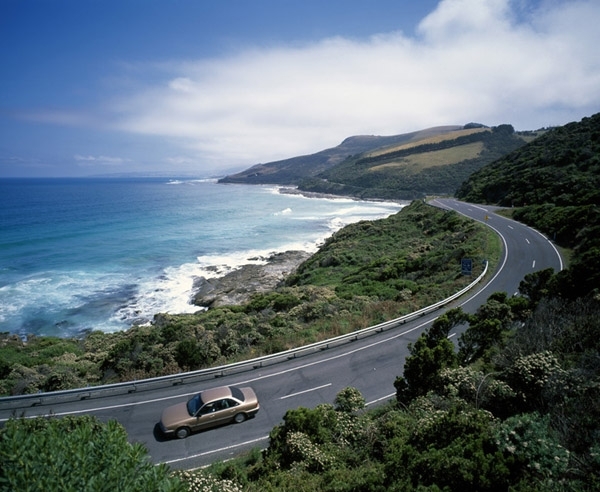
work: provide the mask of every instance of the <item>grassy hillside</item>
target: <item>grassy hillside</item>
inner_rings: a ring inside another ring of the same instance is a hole
[[[125,332],[111,333],[93,332],[80,341],[34,336],[25,342],[18,337],[0,333],[0,394],[15,394],[57,390],[102,383],[140,379],[207,367],[275,352],[360,329],[413,311],[441,300],[464,287],[472,278],[461,274],[460,264],[463,257],[474,258],[474,275],[481,273],[483,257],[494,261],[500,254],[499,242],[491,231],[452,212],[445,212],[417,201],[389,218],[352,224],[337,232],[277,290],[255,295],[249,303],[239,306],[225,306],[194,314],[178,315],[157,314],[151,326],[136,326]]]
[[[463,127],[457,126],[435,127],[411,133],[393,136],[361,136],[349,137],[339,146],[313,154],[254,166],[243,172],[223,178],[220,182],[231,183],[296,185],[303,191],[359,197],[365,199],[398,199],[407,200],[423,197],[428,194],[450,194],[475,170],[517,148],[537,135],[533,132],[517,135],[509,124],[490,129],[478,124],[469,124]]]
[[[212,490],[279,491],[519,491],[596,491],[600,489],[600,230],[597,196],[600,119],[599,115],[553,130],[497,163],[488,166],[461,187],[460,198],[519,205],[527,198],[527,205],[510,209],[516,217],[551,233],[575,250],[569,270],[556,274],[548,270],[525,275],[516,297],[503,292],[493,293],[474,315],[457,308],[444,313],[412,345],[401,375],[389,384],[395,388],[395,400],[368,411],[359,390],[347,388],[336,395],[334,403],[290,410],[271,431],[268,448],[201,469],[176,474],[194,491],[200,482]],[[454,213],[438,211],[418,201],[386,220],[354,224],[338,232],[277,291],[257,296],[246,306],[210,310],[202,315],[158,316],[153,327],[138,327],[120,335],[92,333],[85,341],[57,344],[55,340],[33,340],[27,347],[8,336],[1,345],[0,372],[8,380],[20,377],[20,390],[55,389],[80,377],[90,365],[106,371],[103,377],[133,377],[210,361],[254,355],[259,349],[274,350],[348,330],[418,306],[465,280],[457,274],[457,260],[465,254],[478,259],[493,243],[489,230]],[[409,148],[396,147],[363,158],[393,168]],[[14,461],[17,439],[1,435],[0,455]],[[25,462],[11,468],[19,476],[46,456],[32,452]],[[22,422],[7,427],[30,436],[42,424]],[[466,323],[468,327],[455,344],[448,337],[455,326]],[[85,433],[80,441],[101,448],[97,432]],[[50,436],[43,449],[54,449],[65,436]],[[42,354],[44,363],[40,368],[24,365]],[[125,442],[122,451],[111,447],[111,455],[128,456]]]
[[[494,128],[465,128],[442,135],[435,136],[399,145],[390,146],[350,157],[337,165],[301,182],[299,188],[306,191],[354,196],[364,199],[380,198],[385,199],[411,199],[423,197],[429,194],[452,194],[457,187],[475,171],[525,144],[525,138],[515,133],[511,125],[502,125]]]
[[[460,137],[486,131],[490,131],[490,129],[482,126],[475,126],[477,127],[459,129],[447,133],[430,136],[422,135],[421,137],[410,142],[381,148],[371,152],[366,152],[364,156],[366,158],[384,155],[393,152],[405,150],[428,144],[434,144],[453,140]]]
[[[507,206],[519,206],[551,203],[558,206],[600,204],[600,113],[578,122],[552,129],[524,147],[501,158],[472,175],[458,188],[457,197],[469,201],[491,203]]]
[[[253,166],[247,170],[221,179],[221,183],[263,184],[296,185],[305,178],[312,177],[340,163],[350,156],[364,153],[380,148],[417,141],[437,135],[441,135],[458,130],[460,126],[441,126],[404,134],[389,136],[364,135],[348,137],[338,146],[315,153]]]
[[[476,172],[458,188],[456,196],[465,201],[497,204],[515,208],[511,212],[514,218],[533,226],[547,234],[560,245],[574,249],[571,267],[560,276],[555,287],[565,296],[574,297],[583,295],[600,288],[600,113],[551,130],[523,147]]]

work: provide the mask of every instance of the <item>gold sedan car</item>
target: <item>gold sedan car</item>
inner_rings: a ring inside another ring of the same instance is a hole
[[[168,407],[163,411],[160,422],[160,427],[163,433],[168,436],[173,435],[182,439],[188,437],[191,432],[233,422],[240,423],[251,417],[255,416],[260,407],[257,397],[253,389],[249,387],[240,388],[232,386],[224,386],[203,391],[186,402],[181,403]]]

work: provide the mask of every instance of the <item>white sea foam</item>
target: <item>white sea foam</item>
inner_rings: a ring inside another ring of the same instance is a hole
[[[332,234],[347,224],[361,220],[382,218],[402,208],[398,203],[362,202],[342,197],[311,198],[298,194],[281,194],[279,187],[224,186],[216,184],[216,179],[181,179],[138,181],[102,182],[87,181],[55,191],[60,182],[54,181],[42,189],[49,192],[44,197],[36,187],[41,208],[37,209],[27,200],[17,201],[32,194],[27,186],[7,202],[0,196],[0,209],[13,211],[13,238],[0,237],[3,249],[2,282],[0,289],[0,331],[24,334],[71,336],[91,328],[108,332],[126,329],[133,324],[149,322],[157,312],[186,313],[200,310],[191,303],[194,293],[194,282],[200,277],[210,278],[224,275],[247,264],[264,264],[274,253],[297,250],[313,253]],[[86,207],[73,207],[81,197],[85,197]],[[44,215],[44,222],[30,220]]]
[[[215,183],[219,180],[216,178],[196,178],[192,179],[171,179],[166,182],[166,184],[171,185],[193,184],[202,183]]]

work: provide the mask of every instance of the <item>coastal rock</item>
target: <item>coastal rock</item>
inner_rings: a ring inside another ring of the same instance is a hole
[[[195,280],[194,285],[195,294],[193,298],[193,304],[208,308],[226,305],[239,305],[248,301],[253,294],[272,290],[276,287],[304,261],[310,257],[310,253],[302,251],[289,251],[274,254],[267,259],[267,263],[263,265],[248,264],[222,277],[212,278],[199,277]]]

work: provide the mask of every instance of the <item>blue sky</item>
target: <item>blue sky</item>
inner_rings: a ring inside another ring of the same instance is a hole
[[[1,0],[0,15],[0,177],[29,176],[80,176],[121,173],[221,175],[259,163],[316,152],[339,144],[347,136],[362,134],[392,135],[442,125],[476,122],[492,125],[511,123],[518,131],[564,124],[600,112],[600,29],[600,1],[591,0],[168,0]]]

